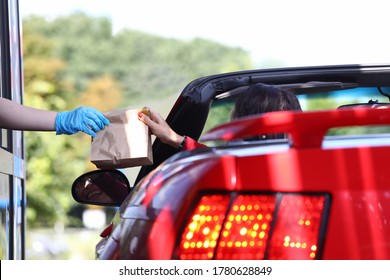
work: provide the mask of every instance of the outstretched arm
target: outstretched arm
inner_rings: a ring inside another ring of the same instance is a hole
[[[107,125],[110,125],[108,119],[100,112],[94,108],[86,107],[80,107],[71,111],[65,112],[57,112],[33,108],[22,105],[4,98],[0,98],[0,127],[3,128],[18,130],[35,131],[56,131],[57,134],[66,134],[70,135],[81,131],[92,136],[96,136],[96,132],[102,129]]]
[[[33,108],[25,106],[4,98],[0,98],[0,127],[8,129],[20,130],[41,131],[55,131],[55,120],[58,112],[49,111],[38,109]]]

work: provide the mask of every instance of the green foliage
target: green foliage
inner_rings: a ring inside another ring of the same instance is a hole
[[[329,130],[327,134],[328,135],[356,135],[375,134],[379,134],[390,133],[390,126],[355,126],[351,127],[335,128]]]
[[[328,95],[324,94],[321,98],[321,96],[317,96],[314,98],[307,98],[306,106],[305,110],[311,111],[312,110],[319,110],[332,109],[337,108],[338,105],[336,104],[335,99],[330,98]]]
[[[231,113],[235,103],[233,100],[229,100],[231,101],[227,101],[219,102],[217,106],[215,102],[213,105],[209,113],[211,117],[207,119],[203,132],[206,132],[212,128],[216,126],[230,121],[231,117]]]
[[[90,17],[82,13],[76,13],[49,21],[41,17],[31,16],[23,20],[25,87],[25,104],[37,108],[58,111],[70,110],[80,105],[92,106],[103,111],[124,107],[148,105],[160,112],[168,112],[179,92],[192,80],[206,75],[251,68],[252,64],[248,53],[240,48],[231,48],[211,41],[198,38],[191,41],[183,41],[161,37],[132,30],[123,30],[117,34],[113,34],[110,20],[103,17]],[[73,223],[68,213],[75,204],[70,194],[70,188],[74,179],[86,171],[95,168],[89,161],[90,137],[83,134],[72,136],[57,136],[53,133],[26,132],[27,174],[27,216],[29,226],[52,225],[58,221],[62,221],[66,224]]]
[[[113,39],[117,47],[112,72],[115,77],[122,82],[127,100],[136,100],[157,97],[164,97],[170,94],[178,93],[186,84],[194,79],[206,75],[236,70],[251,67],[249,56],[242,50],[229,48],[210,41],[198,39],[188,42],[184,42],[172,39],[166,39],[159,37],[134,31],[124,30]]]

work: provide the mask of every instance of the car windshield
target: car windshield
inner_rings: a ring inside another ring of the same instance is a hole
[[[325,110],[332,109],[345,108],[361,106],[371,106],[371,104],[390,105],[389,101],[390,87],[384,87],[380,88],[376,87],[355,87],[351,88],[336,90],[326,90],[313,93],[314,92],[303,92],[296,94],[301,105],[303,111]],[[231,121],[231,113],[237,98],[238,94],[233,95],[225,94],[225,96],[220,95],[213,101],[208,118],[206,122],[203,134],[212,128],[220,124]],[[337,128],[329,130],[327,135],[354,135],[361,134],[384,133],[390,133],[390,126],[369,126],[365,127],[357,127]]]

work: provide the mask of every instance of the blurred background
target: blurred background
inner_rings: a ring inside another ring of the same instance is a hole
[[[382,1],[278,1],[247,0],[235,1],[206,0],[190,1],[181,0],[153,1],[86,0],[76,1],[20,0],[23,32],[24,64],[24,105],[61,112],[80,106],[91,106],[103,111],[124,108],[137,108],[147,105],[158,111],[165,117],[182,89],[192,80],[206,75],[247,69],[291,66],[359,63],[390,63],[388,27],[388,13]],[[70,191],[72,183],[80,175],[95,168],[89,159],[91,137],[81,134],[73,136],[57,136],[53,133],[27,132],[25,136],[27,164],[27,230],[26,259],[94,259],[95,244],[100,240],[99,234],[109,222],[116,209],[83,206],[73,200]],[[125,170],[131,184],[135,179],[139,168],[130,168]]]

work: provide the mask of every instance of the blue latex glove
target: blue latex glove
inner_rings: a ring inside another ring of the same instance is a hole
[[[70,135],[81,131],[94,137],[97,136],[95,132],[99,131],[104,128],[105,125],[109,125],[109,121],[102,113],[97,110],[93,108],[87,107],[79,107],[79,108],[66,112],[59,112],[56,117],[55,125],[56,133],[57,135],[62,134],[66,134]]]

